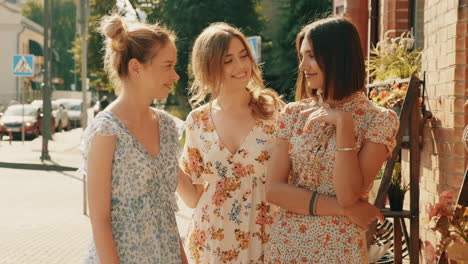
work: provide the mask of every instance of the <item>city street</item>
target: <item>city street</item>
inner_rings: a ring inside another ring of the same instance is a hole
[[[79,140],[82,132],[81,128],[66,132],[56,133],[49,145],[52,162],[47,162],[45,166],[39,161],[42,137],[31,141],[12,141],[12,145],[4,139],[0,144],[0,264],[30,264],[43,263],[47,264],[60,263],[82,263],[85,250],[91,238],[91,229],[88,216],[83,215],[83,186],[81,174],[71,169],[78,167],[81,161],[81,156],[78,150]],[[181,234],[185,235],[191,215],[190,209],[184,206],[183,202],[179,198],[179,210],[177,217]],[[62,171],[44,170],[53,168],[66,168]]]

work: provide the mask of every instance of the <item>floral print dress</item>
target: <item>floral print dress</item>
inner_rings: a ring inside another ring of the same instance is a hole
[[[121,264],[152,264],[156,263],[175,264],[181,264],[179,237],[174,211],[178,211],[175,194],[178,176],[178,170],[177,153],[179,149],[178,131],[176,127],[175,118],[163,111],[154,109],[158,119],[160,134],[160,150],[156,157],[151,156],[118,118],[109,111],[105,110],[99,113],[92,124],[85,131],[82,137],[81,148],[84,158],[84,162],[81,169],[85,174],[87,170],[87,160],[89,144],[96,134],[107,136],[116,136],[116,148],[112,165],[111,188],[111,221],[113,236],[119,259]],[[85,258],[85,264],[95,264],[99,262],[94,242],[91,243]]]
[[[271,240],[266,253],[267,262],[276,264],[303,263],[325,263],[329,264],[346,263],[368,263],[365,232],[362,228],[350,222],[349,218],[342,216],[311,216],[296,214],[282,208],[276,217],[271,235]],[[332,179],[336,141],[336,130],[334,125],[314,123],[309,130],[303,130],[307,117],[301,111],[323,107],[330,107],[320,100],[308,99],[288,104],[279,118],[276,135],[289,141],[289,154],[291,162],[290,176],[293,184],[299,187],[311,190],[315,190],[319,193],[327,195],[335,195]],[[356,97],[349,101],[336,107],[336,109],[352,113],[354,118],[356,145],[359,149],[368,141],[384,144],[387,148],[390,155],[396,143],[395,138],[399,124],[398,116],[392,111],[377,106],[367,99],[363,93],[359,93]]]
[[[244,264],[264,263],[264,249],[270,238],[270,230],[274,219],[272,215],[273,208],[265,201],[265,193],[266,169],[271,155],[273,135],[276,120],[259,120],[246,137],[237,152],[231,154],[221,141],[215,129],[211,115],[210,105],[208,104],[192,111],[187,118],[186,125],[186,140],[180,163],[183,171],[189,175],[194,184],[204,184],[204,191],[194,211],[191,226],[187,235],[186,246],[190,263],[201,264],[235,263]]]

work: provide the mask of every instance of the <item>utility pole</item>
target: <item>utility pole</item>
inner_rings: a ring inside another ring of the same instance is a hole
[[[87,80],[87,46],[88,30],[89,8],[89,0],[81,0],[77,9],[79,20],[79,33],[81,37],[81,68],[82,90],[82,110],[81,123],[84,130],[87,126],[88,117],[87,112],[88,109],[87,94],[88,85]]]
[[[79,33],[81,37],[81,68],[82,90],[82,100],[81,119],[81,123],[84,130],[87,126],[88,120],[87,110],[88,112],[87,93],[88,88],[87,79],[87,40],[88,30],[89,8],[90,10],[89,0],[80,0],[77,9],[78,24],[77,28]],[[87,187],[86,189],[87,181],[87,177],[83,174],[83,214],[87,216]]]
[[[48,142],[51,137],[51,113],[52,115],[51,106],[51,30],[50,32],[52,12],[51,7],[51,0],[44,0],[44,70],[45,68],[44,75],[43,98],[42,115],[43,113],[42,122],[42,146],[41,159],[42,161],[51,159],[48,149]]]

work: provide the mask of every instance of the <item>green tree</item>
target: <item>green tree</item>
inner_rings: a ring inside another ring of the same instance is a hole
[[[104,56],[103,43],[103,37],[98,31],[99,22],[105,15],[109,15],[115,8],[116,0],[90,0],[90,15],[88,25],[87,58],[87,65],[88,75],[90,79],[90,83],[91,89],[94,89],[98,91],[103,91],[110,92],[113,90],[110,84],[104,69],[103,56]],[[69,51],[72,54],[75,61],[75,73],[81,73],[81,36],[76,34],[73,46]],[[77,86],[81,86],[80,82]]]
[[[53,62],[52,69],[53,77],[59,77],[64,80],[64,84],[54,87],[60,89],[69,89],[71,84],[74,82],[74,76],[72,71],[74,67],[73,55],[67,51],[72,48],[75,34],[75,30],[76,10],[75,1],[71,0],[53,0],[53,6],[52,19],[53,23],[52,28],[52,52],[54,61]],[[28,0],[22,8],[22,14],[40,25],[43,25],[43,18],[44,14],[43,5],[40,0]]]
[[[297,57],[295,47],[295,39],[297,34],[303,26],[313,21],[327,16],[331,11],[331,2],[328,0],[276,0],[276,4],[279,10],[279,17],[278,21],[279,27],[271,37],[272,41],[271,46],[264,54],[264,62],[267,67],[264,67],[264,75],[267,83],[278,92],[285,95],[285,99],[289,101],[294,101],[294,90],[298,67]],[[270,19],[277,19],[266,17],[267,21]]]

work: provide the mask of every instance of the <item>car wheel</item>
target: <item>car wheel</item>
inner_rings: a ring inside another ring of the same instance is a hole
[[[56,128],[56,132],[61,132],[62,130],[62,124],[60,120],[59,123],[58,123]]]

